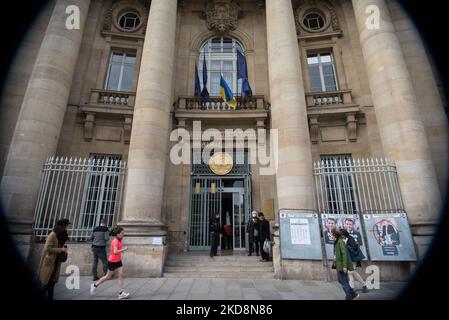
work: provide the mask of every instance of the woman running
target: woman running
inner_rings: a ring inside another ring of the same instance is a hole
[[[107,280],[111,278],[115,270],[119,271],[118,272],[118,284],[119,288],[118,299],[125,299],[129,297],[129,293],[125,292],[123,286],[123,267],[121,257],[121,253],[126,251],[129,248],[125,247],[122,247],[122,240],[124,236],[124,229],[120,227],[116,227],[114,230],[115,238],[111,241],[110,248],[110,255],[108,259],[108,269],[106,275],[101,278],[97,281],[91,284],[90,288],[90,292],[93,296],[97,287]]]

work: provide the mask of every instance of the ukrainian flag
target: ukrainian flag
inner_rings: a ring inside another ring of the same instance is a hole
[[[228,85],[224,79],[222,75],[221,74],[220,83],[220,96],[222,97],[223,101],[227,103],[231,108],[235,109],[237,105],[237,101]]]

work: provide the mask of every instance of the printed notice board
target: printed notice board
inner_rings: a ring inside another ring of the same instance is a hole
[[[358,214],[321,214],[322,222],[321,220],[322,225],[323,235],[325,243],[326,253],[328,260],[334,260],[334,238],[332,234],[332,230],[335,229],[339,230],[344,228],[354,239],[359,244],[363,254],[366,258],[362,260],[367,260],[367,256],[368,257],[362,234],[363,232]]]
[[[370,255],[372,261],[416,261],[417,259],[411,232],[406,213],[377,214],[364,214],[363,217],[367,235],[368,244]]]
[[[279,216],[280,218],[280,231],[281,257],[284,259],[297,259],[318,260],[322,260],[322,250],[320,237],[319,218],[317,213],[291,210],[280,210]]]

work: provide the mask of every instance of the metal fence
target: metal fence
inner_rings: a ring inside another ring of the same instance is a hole
[[[314,169],[315,184],[317,195],[318,208],[320,213],[337,214],[356,214],[375,211],[380,212],[400,212],[404,211],[404,207],[401,196],[397,174],[396,167],[393,161],[388,159],[360,159],[354,160],[349,157],[342,157],[340,158],[325,158],[314,163]]]
[[[59,218],[68,218],[71,222],[69,236],[71,240],[85,240],[90,237],[92,229],[99,224],[101,219],[106,219],[109,227],[116,224],[120,213],[126,167],[126,163],[116,156],[108,156],[96,155],[89,158],[48,158],[44,164],[40,187],[34,216],[33,229],[36,237],[43,240],[50,232]]]

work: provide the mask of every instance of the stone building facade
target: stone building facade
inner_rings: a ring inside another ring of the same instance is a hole
[[[0,156],[2,169],[1,196],[10,227],[25,255],[33,263],[41,245],[33,236],[32,228],[44,162],[50,156],[69,157],[113,156],[128,162],[122,209],[116,221],[126,229],[128,243],[127,272],[138,276],[161,276],[167,255],[207,247],[207,241],[198,245],[191,243],[194,195],[197,185],[210,189],[213,182],[232,193],[244,194],[240,209],[244,219],[252,209],[269,211],[272,227],[279,221],[279,208],[318,209],[313,174],[313,162],[328,156],[349,156],[353,159],[387,157],[395,161],[402,196],[418,254],[421,258],[433,236],[447,182],[447,120],[431,60],[413,24],[394,0],[151,0],[58,0],[51,2],[42,12],[25,38],[13,64],[2,96]],[[171,130],[183,128],[192,134],[194,121],[201,121],[201,129],[262,129],[278,131],[278,171],[272,175],[260,175],[258,163],[232,177],[203,180],[190,164],[173,164],[169,156],[175,142],[170,140]],[[218,100],[217,74],[226,73],[235,95],[239,90],[235,61],[236,47],[241,49],[247,61],[247,75],[253,94],[234,111]],[[322,279],[324,266],[320,261],[286,260],[281,264],[289,278]],[[202,81],[203,61],[207,59],[210,95],[217,108],[205,107],[194,93],[196,64]],[[414,264],[400,262],[382,264],[385,279],[406,279]],[[89,243],[77,242],[71,244],[73,262],[89,272]],[[79,28],[67,28],[70,5],[75,5],[79,14]],[[275,272],[280,272],[279,242],[273,251]],[[225,211],[224,203],[236,204],[221,197],[215,210]],[[380,28],[370,27],[371,20],[379,17]],[[164,246],[152,241],[162,237]]]

